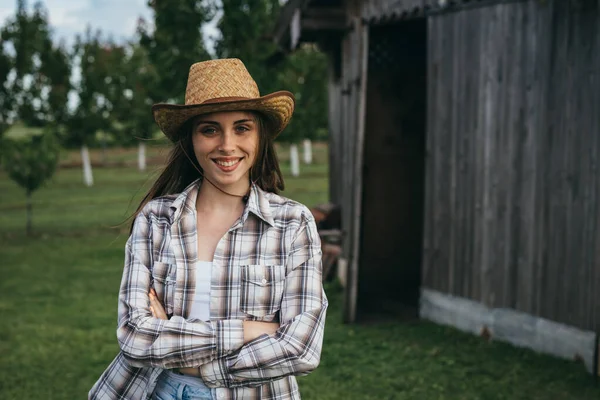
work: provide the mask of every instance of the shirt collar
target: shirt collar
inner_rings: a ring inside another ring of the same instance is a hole
[[[270,203],[265,192],[254,183],[252,183],[247,203],[241,218],[241,224],[245,223],[250,212],[262,220],[272,226],[274,226],[274,220],[272,216]],[[195,212],[195,205],[199,188],[201,184],[201,180],[197,179],[185,188],[176,198],[173,202],[170,207],[172,211],[172,223],[182,217],[181,216],[183,212]]]
[[[171,205],[170,208],[172,212],[171,218],[171,222],[177,221],[181,216],[184,210],[188,212],[194,212],[195,208],[195,204],[197,197],[199,187],[201,182],[199,178],[187,186],[176,198]]]
[[[254,183],[251,186],[251,188],[247,204],[244,211],[242,215],[242,224],[246,221],[248,214],[251,212],[259,218],[270,225],[274,227],[274,220],[272,216],[270,203],[267,197],[265,192],[261,189]]]

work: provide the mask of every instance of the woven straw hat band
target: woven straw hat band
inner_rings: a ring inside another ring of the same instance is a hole
[[[226,59],[222,60],[216,60],[197,63],[191,66],[186,90],[185,105],[197,104],[201,104],[209,100],[213,100],[221,98],[243,98],[252,99],[261,97],[256,83],[250,75],[241,61],[237,59]]]

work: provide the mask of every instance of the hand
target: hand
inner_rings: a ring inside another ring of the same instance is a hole
[[[271,323],[255,321],[243,321],[244,337],[244,343],[248,342],[255,339],[264,334],[270,335],[274,335],[279,327],[279,323]],[[193,376],[200,377],[199,369],[195,368],[180,368],[179,371],[184,374]]]
[[[244,337],[244,343],[248,343],[248,342],[253,340],[264,334],[270,335],[274,335],[279,327],[278,323],[263,322],[255,321],[243,321]]]
[[[155,290],[152,288],[149,293],[150,305],[150,309],[152,313],[153,317],[164,320],[169,320],[163,306],[158,299]],[[180,368],[178,372],[188,375],[195,376],[199,376],[198,368]]]
[[[164,309],[164,308],[158,299],[155,290],[152,288],[149,293],[150,305],[150,309],[153,316],[153,317],[164,320],[168,320],[168,317]]]

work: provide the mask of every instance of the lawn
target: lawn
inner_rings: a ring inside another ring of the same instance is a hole
[[[34,194],[34,237],[24,237],[25,213],[24,193],[0,172],[0,311],[3,321],[0,327],[0,399],[81,399],[117,352],[115,333],[116,317],[116,298],[120,280],[127,229],[126,221],[156,172],[156,165],[150,167],[150,172],[140,173],[131,166],[135,163],[135,151],[109,151],[106,158],[119,160],[118,167],[95,168],[95,187],[84,188],[80,170],[72,167],[77,162],[77,152],[63,154],[63,166],[47,186]],[[600,399],[600,388],[580,364],[540,355],[499,343],[492,343],[443,327],[424,322],[345,325],[341,323],[341,290],[335,283],[325,288],[331,300],[321,365],[312,375],[298,379],[305,399]],[[327,197],[326,147],[320,145],[315,152],[316,164],[304,169],[300,178],[287,178],[285,195],[310,205],[325,201]],[[160,160],[165,154],[160,147],[149,148],[149,159]],[[92,158],[99,159],[101,152],[95,151]],[[288,158],[282,153],[284,163]]]

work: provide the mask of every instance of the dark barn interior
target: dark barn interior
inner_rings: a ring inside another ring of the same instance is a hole
[[[423,224],[426,102],[427,48],[426,36],[427,28],[426,19],[417,19],[394,24],[373,26],[369,33],[370,47],[368,57],[367,101],[365,129],[361,233],[357,307],[357,317],[366,316],[372,317],[373,313],[407,311],[416,317],[420,284]]]

